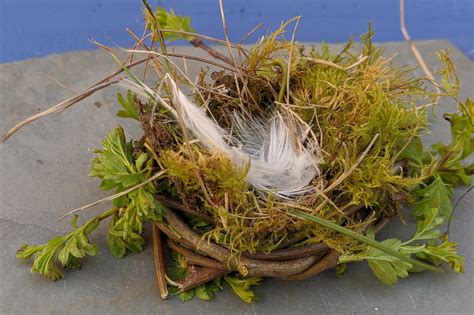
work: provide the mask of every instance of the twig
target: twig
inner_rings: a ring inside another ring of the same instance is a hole
[[[181,291],[186,291],[190,290],[215,279],[225,275],[229,273],[229,270],[226,271],[213,269],[212,268],[202,267],[193,266],[193,267],[189,275],[184,279],[174,281],[178,284]]]
[[[285,261],[264,261],[242,257],[239,260],[225,248],[210,241],[203,240],[200,234],[194,231],[185,223],[169,208],[164,215],[171,229],[166,230],[159,228],[169,237],[180,244],[190,245],[191,249],[200,251],[222,263],[226,263],[231,271],[238,271],[245,276],[254,276],[281,277],[288,276],[302,272],[311,266],[315,262],[316,257],[309,257]]]
[[[450,227],[454,214],[455,211],[461,200],[470,192],[471,192],[474,186],[471,185],[459,198],[456,202],[451,212],[448,222],[447,230],[448,231],[445,233],[449,235]]]
[[[213,49],[204,43],[202,39],[198,38],[195,38],[189,42],[195,47],[205,50],[209,55],[226,63],[232,66],[234,66],[234,64],[232,60]]]
[[[89,208],[104,202],[111,201],[117,198],[125,195],[137,189],[146,185],[155,180],[166,173],[166,171],[162,170],[143,182],[132,187],[119,193],[109,196],[94,202],[73,210],[67,213],[58,219],[56,220],[59,221],[73,214]]]
[[[209,223],[211,223],[215,224],[215,220],[211,217],[204,214],[196,210],[187,207],[182,204],[181,204],[163,196],[157,195],[155,197],[156,201],[157,200],[162,204],[167,207],[187,213],[192,215],[193,216],[200,218]]]
[[[179,245],[170,239],[168,237],[167,241],[167,245],[174,251],[184,256],[187,264],[192,265],[196,265],[212,269],[230,272],[226,265],[216,260],[197,254]]]
[[[411,39],[406,27],[405,18],[405,0],[400,0],[400,27],[402,34],[404,38],[424,72],[428,78],[433,84],[435,88],[438,95],[436,97],[432,105],[434,105],[438,103],[440,97],[441,91],[437,84],[435,79],[432,73],[426,64],[423,58],[418,49]],[[426,105],[422,107],[427,107]]]
[[[254,259],[266,260],[271,261],[281,261],[302,258],[306,257],[313,256],[326,252],[329,248],[325,243],[321,242],[314,244],[310,244],[305,246],[293,248],[274,250],[269,253],[246,253],[242,254],[242,256]]]
[[[311,267],[299,274],[294,275],[282,278],[284,280],[304,280],[324,271],[337,265],[340,254],[334,250],[332,250],[328,253],[321,259]]]
[[[109,81],[114,77],[124,71],[122,67],[90,86],[78,94],[46,110],[32,116],[18,123],[4,134],[2,142],[4,142],[21,128],[36,120],[40,118],[56,112],[59,112],[73,105],[89,96],[95,92],[116,83],[120,81],[120,79]],[[140,64],[148,60],[150,58],[148,57],[136,61],[130,64],[126,65],[127,68],[130,68]]]
[[[221,15],[222,24],[225,38],[227,50],[228,50],[228,53],[232,61],[231,65],[232,63],[237,69],[238,67],[238,65],[232,53],[231,46],[228,34],[227,25],[224,10],[223,5],[223,1],[221,0],[219,0],[220,15]]]
[[[225,65],[203,58],[196,56],[189,55],[180,53],[173,53],[169,52],[166,54],[170,57],[186,58],[187,59],[198,61],[228,70],[233,72],[237,72],[237,70],[233,67],[229,67]]]
[[[286,78],[287,92],[286,103],[289,104],[290,96],[290,78],[291,78],[290,74],[291,70],[292,56],[294,47],[294,43],[297,29],[301,18],[301,16],[298,16],[292,19],[295,19],[295,25],[293,30],[292,37],[290,42],[290,46],[288,58],[288,62]]]
[[[164,248],[160,230],[158,228],[154,223],[152,228],[153,246],[153,251],[155,270],[156,279],[160,294],[161,299],[165,300],[168,296],[168,293],[166,279],[166,270],[165,265],[166,267]]]
[[[189,32],[180,30],[168,29],[162,28],[162,32],[174,33],[179,34],[186,35],[203,39],[203,40],[207,40],[212,41],[218,43],[222,45],[227,45],[227,41],[219,39],[205,35],[193,32]],[[230,47],[235,48],[241,50],[246,50],[239,44],[234,44],[236,43],[229,42]]]

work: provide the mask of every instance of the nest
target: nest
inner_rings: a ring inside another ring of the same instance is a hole
[[[168,297],[168,287],[181,294],[223,278],[247,302],[253,301],[255,296],[242,294],[259,277],[274,277],[287,280],[302,280],[347,262],[367,260],[379,279],[391,285],[414,269],[436,270],[441,261],[447,262],[457,271],[462,271],[462,258],[456,254],[456,245],[445,238],[426,244],[441,234],[437,228],[451,216],[450,204],[441,206],[454,186],[468,183],[472,168],[462,166],[461,160],[471,155],[473,102],[457,102],[461,112],[447,116],[453,126],[453,145],[437,145],[436,151],[424,152],[419,136],[427,129],[425,108],[434,104],[442,94],[457,98],[458,81],[452,64],[446,54],[439,54],[446,67],[443,71],[444,92],[436,82],[437,94],[427,90],[422,79],[414,77],[411,69],[396,65],[372,44],[372,30],[361,37],[361,45],[355,51],[351,40],[341,51],[331,52],[327,46],[305,47],[284,38],[285,28],[297,19],[291,20],[250,48],[181,30],[168,30],[165,24],[189,26],[189,20],[161,10],[146,13],[150,34],[138,40],[123,63],[112,50],[103,46],[120,65],[119,69],[79,95],[21,123],[7,133],[6,138],[28,123],[46,114],[66,108],[96,91],[115,83],[124,83],[128,89],[126,98],[119,93],[120,110],[118,116],[137,120],[143,128],[143,138],[128,142],[121,126],[108,134],[93,161],[90,175],[101,178],[103,190],[115,189],[115,195],[72,211],[68,215],[81,211],[100,202],[113,200],[114,208],[79,226],[73,220],[74,232],[43,245],[21,247],[17,254],[19,258],[35,257],[32,270],[56,280],[63,276],[53,258],[57,255],[60,265],[66,268],[79,268],[82,256],[98,254],[98,246],[89,243],[88,235],[106,218],[111,218],[106,243],[114,256],[122,257],[129,251],[143,250],[143,221],[151,221],[153,228],[153,244],[157,279],[162,299]],[[392,218],[399,218],[402,204],[415,204],[418,223],[414,237],[404,243],[394,239],[378,243],[373,236]],[[187,38],[195,47],[202,48],[218,61],[167,51],[164,40],[171,37]],[[204,68],[196,79],[189,77],[186,63],[190,60],[219,68],[215,71]],[[227,46],[226,56],[203,43],[202,37]],[[131,71],[139,64],[146,64],[146,80]],[[209,299],[209,289],[205,287],[200,292],[202,299]],[[125,72],[128,78],[114,78]],[[173,253],[171,263],[165,252]],[[149,77],[153,70],[157,76],[154,80]],[[153,48],[157,42],[162,49]]]
[[[157,200],[168,209],[163,214],[164,222],[154,222],[154,251],[158,282],[163,296],[167,296],[164,245],[183,256],[190,271],[186,277],[175,282],[184,292],[235,271],[244,277],[273,277],[289,280],[303,280],[338,265],[340,255],[354,253],[361,249],[361,244],[348,237],[293,216],[286,211],[292,208],[300,209],[361,233],[371,229],[378,232],[391,217],[398,216],[401,204],[407,197],[404,188],[417,180],[405,175],[404,165],[395,158],[405,148],[407,137],[417,136],[426,125],[425,117],[414,109],[421,96],[428,98],[419,81],[408,76],[404,69],[394,66],[371,42],[372,33],[363,36],[362,53],[352,54],[352,41],[337,54],[304,47],[283,39],[284,26],[247,52],[238,65],[226,58],[233,69],[209,73],[203,70],[191,88],[190,99],[206,110],[218,126],[230,131],[237,129],[235,115],[244,120],[264,120],[277,111],[288,124],[299,124],[299,133],[305,128],[313,142],[313,151],[319,162],[317,175],[310,182],[308,192],[287,199],[268,192],[263,194],[246,183],[242,171],[226,157],[209,149],[202,140],[193,142],[194,133],[185,129],[186,117],[179,124],[150,104],[140,104],[140,119],[144,132],[144,140],[153,148],[161,167],[167,171],[169,189],[156,196]],[[171,106],[180,107],[171,86],[163,97]],[[189,84],[195,80],[184,77],[181,81]],[[139,93],[140,87],[135,85],[135,91]]]

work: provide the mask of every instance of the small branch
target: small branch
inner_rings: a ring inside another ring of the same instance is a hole
[[[416,46],[411,39],[406,27],[405,18],[405,0],[400,0],[400,28],[403,36],[410,49],[411,49],[414,55],[421,67],[423,71],[431,82],[432,82],[436,90],[437,94],[441,94],[441,91],[437,84],[435,79],[432,73],[426,64],[421,54]],[[440,96],[438,95],[432,105],[434,105],[438,103]]]
[[[190,290],[215,279],[225,275],[229,273],[229,270],[225,271],[202,267],[193,266],[191,271],[189,275],[184,279],[174,281],[180,286],[181,291],[186,291]]]
[[[311,267],[299,274],[298,274],[283,278],[281,279],[288,280],[302,280],[307,279],[316,275],[324,271],[337,265],[340,254],[334,250],[332,250]]]
[[[2,142],[4,142],[21,128],[40,118],[41,118],[50,114],[62,111],[82,100],[86,98],[95,92],[105,88],[120,81],[119,79],[117,80],[110,81],[111,79],[119,74],[125,70],[121,67],[114,72],[110,74],[94,84],[90,86],[76,95],[46,110],[32,116],[18,123],[4,134]],[[129,64],[125,67],[130,68],[145,62],[150,59],[147,57]]]
[[[104,202],[111,201],[117,198],[125,195],[137,189],[146,185],[155,180],[166,173],[166,171],[164,170],[157,173],[148,179],[143,182],[132,187],[126,190],[121,192],[104,198],[76,209],[73,210],[67,213],[58,219],[56,220],[59,221],[73,214],[89,208]]]
[[[155,272],[157,284],[160,292],[160,296],[163,300],[168,297],[168,293],[166,279],[166,264],[163,243],[160,230],[158,228],[155,224],[152,225],[153,247],[153,253],[155,265]]]
[[[179,210],[186,213],[196,217],[200,218],[209,223],[216,224],[215,220],[211,217],[197,211],[198,210],[191,209],[179,203],[165,197],[163,196],[157,195],[156,194],[155,199],[165,206],[176,210]]]
[[[300,247],[287,249],[275,250],[267,254],[263,253],[256,253],[252,254],[250,253],[246,253],[242,254],[242,256],[254,259],[274,261],[281,261],[301,258],[313,256],[323,253],[329,250],[329,248],[326,244],[321,242],[321,243],[312,244]]]
[[[207,45],[199,38],[195,38],[189,42],[195,47],[205,50],[209,55],[226,63],[234,67],[235,66],[232,60],[213,49]]]
[[[169,237],[180,244],[186,244],[185,246],[191,245],[193,250],[198,250],[219,261],[228,265],[230,271],[238,271],[245,276],[255,276],[280,277],[284,277],[303,272],[313,264],[316,258],[310,257],[284,261],[265,261],[241,257],[239,260],[226,249],[210,241],[205,240],[188,226],[169,208],[164,215],[171,229],[161,229]]]
[[[179,245],[170,239],[168,237],[167,241],[167,245],[174,251],[184,256],[187,264],[192,265],[197,265],[199,266],[217,270],[225,271],[229,272],[229,268],[224,264],[213,259],[205,257],[201,255],[195,253]]]

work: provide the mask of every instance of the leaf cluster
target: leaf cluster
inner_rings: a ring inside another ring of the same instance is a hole
[[[146,180],[153,174],[153,162],[148,153],[140,152],[134,157],[132,141],[127,142],[122,128],[118,127],[111,131],[103,141],[103,149],[94,151],[99,155],[92,162],[90,175],[102,178],[101,189],[106,190],[115,189],[117,193],[125,190]],[[121,210],[115,214],[108,229],[106,240],[111,253],[117,257],[123,257],[127,251],[142,252],[144,241],[141,236],[143,229],[143,219],[160,221],[163,208],[155,199],[156,187],[152,182],[114,200],[114,205]]]
[[[201,285],[197,287],[190,290],[184,291],[178,286],[169,285],[169,292],[172,294],[177,294],[180,300],[184,302],[191,300],[195,297],[199,298],[201,300],[208,301],[214,298],[214,293],[221,289],[222,289],[221,283],[222,277],[219,277],[207,283]],[[188,276],[190,267],[186,264],[185,257],[175,252],[171,252],[171,258],[172,258],[170,262],[167,266],[167,274],[171,279],[176,280],[184,279]]]
[[[117,96],[118,103],[122,106],[122,109],[117,112],[117,116],[123,118],[129,118],[137,120],[139,120],[139,109],[137,96],[131,91],[129,89],[127,92],[126,98],[123,97],[121,93],[118,93]]]
[[[432,263],[438,266],[446,262],[455,272],[464,272],[464,258],[457,254],[457,244],[448,240],[448,236],[440,230],[452,218],[453,212],[451,201],[451,195],[453,188],[459,185],[471,185],[471,166],[462,164],[464,160],[473,154],[473,140],[474,126],[472,118],[474,107],[472,102],[468,99],[465,103],[459,105],[461,112],[446,115],[451,125],[452,142],[448,145],[436,144],[432,146],[432,151],[425,152],[420,140],[415,138],[399,157],[408,160],[410,173],[425,177],[424,181],[414,187],[410,192],[413,201],[412,206],[414,215],[417,220],[416,229],[411,239],[403,243],[397,239],[388,239],[381,243],[408,257],[414,256]],[[366,260],[374,273],[381,281],[387,284],[395,284],[399,278],[407,277],[409,271],[419,271],[419,268],[371,247],[367,247],[366,251],[355,255],[342,256],[339,261],[344,262]]]
[[[76,215],[71,223],[75,229],[64,236],[55,236],[48,242],[44,244],[33,246],[23,244],[16,253],[16,257],[22,259],[28,259],[33,257],[33,262],[31,270],[32,273],[38,273],[53,280],[63,279],[64,275],[59,266],[69,269],[79,269],[83,258],[87,255],[94,256],[99,253],[99,247],[89,242],[89,236],[99,225],[99,219],[95,218],[87,222],[81,226],[76,226],[77,217]]]
[[[194,27],[193,29],[190,24],[191,20],[189,16],[184,16],[176,15],[173,9],[170,9],[168,13],[162,6],[158,6],[154,12],[153,16],[145,9],[145,20],[147,29],[156,32],[157,30],[157,23],[160,29],[166,29],[189,32],[190,33],[195,33]],[[194,39],[194,36],[189,35],[185,34],[180,34],[169,32],[162,32],[163,38],[170,42],[179,40],[184,39],[190,41]]]

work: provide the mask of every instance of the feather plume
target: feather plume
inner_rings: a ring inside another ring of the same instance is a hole
[[[173,113],[178,120],[177,110],[180,114],[185,126],[202,145],[210,151],[218,151],[226,154],[237,167],[245,168],[250,167],[246,176],[246,181],[261,193],[271,193],[284,198],[290,198],[295,197],[311,190],[310,183],[319,172],[318,165],[319,160],[315,154],[317,144],[296,147],[295,142],[303,142],[305,137],[301,127],[301,135],[293,135],[282,117],[278,114],[265,122],[255,119],[246,120],[234,113],[233,118],[235,129],[232,135],[221,127],[206,114],[205,109],[197,106],[179,89],[171,76],[166,75],[164,79],[168,82],[172,91],[172,102],[175,109]]]

